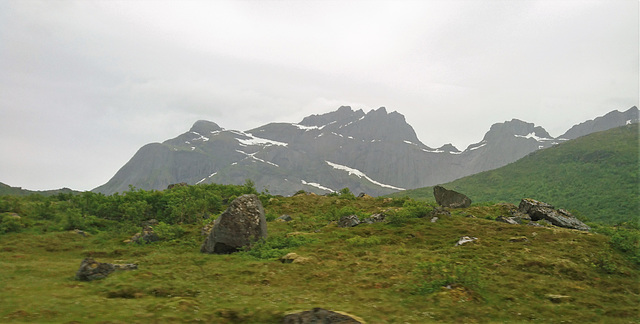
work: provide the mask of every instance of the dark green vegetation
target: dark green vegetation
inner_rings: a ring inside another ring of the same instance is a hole
[[[288,197],[276,197],[263,193],[259,195],[265,206],[269,235],[250,250],[229,255],[199,254],[203,225],[218,216],[235,196],[256,191],[249,180],[245,186],[205,185],[178,187],[160,192],[136,190],[112,196],[91,193],[0,198],[0,322],[164,323],[173,322],[248,323],[278,323],[285,313],[319,307],[355,314],[370,323],[576,322],[629,323],[638,320],[640,295],[640,231],[633,227],[593,225],[595,234],[558,228],[506,224],[492,220],[507,213],[507,206],[484,204],[458,210],[434,223],[426,216],[435,206],[405,198],[357,198],[347,189],[328,197],[304,194]],[[88,283],[73,279],[82,259],[90,256],[102,262],[139,264],[139,270],[116,272],[105,279]],[[151,217],[162,222],[155,228],[163,241],[141,245],[124,243]],[[357,214],[361,219],[379,211],[387,214],[388,222],[339,229],[333,222],[344,215]],[[281,263],[277,259],[291,251],[303,258],[299,263]],[[461,236],[478,237],[475,242],[454,246]],[[284,213],[293,217],[289,223],[274,220]],[[78,234],[74,229],[86,231],[89,235]]]
[[[578,217],[588,221],[615,224],[622,222],[632,222],[638,224],[640,213],[640,174],[638,123],[592,134],[572,140],[550,148],[537,151],[516,162],[500,168],[459,179],[442,186],[467,194],[474,202],[505,202],[517,204],[521,199],[527,197],[551,203],[557,207],[570,210]],[[409,197],[419,200],[433,201],[433,187],[426,187],[393,194],[389,197]]]

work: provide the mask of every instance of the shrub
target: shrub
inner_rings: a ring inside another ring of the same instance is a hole
[[[157,225],[153,226],[153,229],[156,234],[162,240],[170,241],[181,237],[185,234],[185,230],[181,226],[177,225],[170,225],[160,221]]]
[[[266,239],[261,240],[255,243],[244,251],[245,254],[259,259],[277,259],[289,253],[292,248],[298,247],[314,241],[313,239],[303,236],[271,236]]]
[[[459,285],[469,289],[480,289],[482,285],[478,274],[479,270],[477,266],[470,264],[461,265],[451,261],[440,260],[435,262],[422,262],[418,263],[413,273],[417,281],[414,288],[414,293],[421,295],[427,295],[438,291],[443,287],[455,285]]]
[[[19,232],[23,227],[21,220],[17,218],[10,215],[4,215],[0,217],[0,234],[14,232]]]
[[[381,238],[377,236],[363,237],[357,235],[353,237],[346,240],[346,244],[357,247],[371,247],[377,245],[382,244],[382,240]]]

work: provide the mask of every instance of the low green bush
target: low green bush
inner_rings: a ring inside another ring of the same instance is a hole
[[[261,240],[255,243],[242,252],[246,255],[260,259],[276,259],[285,255],[291,251],[291,249],[304,245],[313,241],[314,239],[303,236],[286,236],[280,235],[278,236],[271,236],[266,239]]]
[[[482,284],[479,275],[479,271],[478,267],[472,264],[461,264],[451,261],[440,260],[433,262],[419,262],[413,272],[416,282],[413,290],[415,294],[422,295],[427,295],[439,291],[444,287],[458,285],[462,286],[468,289],[477,290],[481,288]]]

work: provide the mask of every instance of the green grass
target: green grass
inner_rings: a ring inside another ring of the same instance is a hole
[[[433,224],[428,218],[414,218],[418,204],[381,199],[346,199],[308,195],[272,198],[265,207],[267,213],[292,215],[293,222],[268,222],[269,238],[257,249],[259,253],[242,252],[229,255],[199,254],[199,246],[203,240],[198,224],[170,225],[180,227],[180,235],[164,241],[142,245],[124,243],[138,228],[100,231],[87,237],[68,231],[42,231],[48,222],[36,222],[24,230],[0,235],[0,322],[159,323],[182,322],[238,323],[279,323],[285,313],[321,307],[357,315],[369,323],[440,323],[533,322],[550,323],[571,322],[632,323],[638,321],[640,301],[640,268],[621,247],[633,248],[634,243],[612,244],[610,236],[551,227],[544,228],[503,224],[492,220],[506,211],[501,205],[474,206],[457,211]],[[364,215],[391,209],[403,211],[399,205],[412,211],[402,225],[379,223],[339,229],[331,219],[335,212],[347,208]],[[88,256],[106,262],[139,264],[139,270],[116,272],[105,279],[91,282],[80,282],[73,279],[82,259]],[[277,260],[283,252],[293,252],[310,259],[304,263],[283,263]],[[460,236],[475,236],[477,241],[454,247]],[[549,299],[549,294],[569,296],[567,301],[555,303]],[[615,229],[602,225],[602,230],[615,234]]]
[[[464,193],[471,198],[473,202],[506,202],[516,204],[523,198],[532,198],[550,203],[559,208],[563,208],[575,213],[579,217],[588,221],[612,224],[623,222],[638,222],[640,213],[640,173],[638,124],[633,124],[606,131],[592,134],[546,149],[537,151],[516,162],[500,168],[465,177],[443,185],[444,187]],[[392,194],[388,197],[401,197],[405,196],[420,200],[433,201],[433,187],[427,187]]]

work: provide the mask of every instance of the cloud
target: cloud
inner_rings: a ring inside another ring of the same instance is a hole
[[[298,122],[307,115],[332,111],[345,104],[365,111],[383,106],[402,113],[424,143],[435,148],[449,142],[461,148],[480,140],[493,123],[517,118],[543,126],[553,135],[559,135],[574,124],[617,109],[623,110],[638,104],[638,3],[634,1],[482,1],[179,1],[0,1],[0,126],[1,150],[13,153],[0,163],[0,181],[35,189],[47,189],[65,186],[87,190],[106,182],[143,144],[162,141],[184,132],[198,119],[209,119],[228,129],[248,130],[273,121]]]

